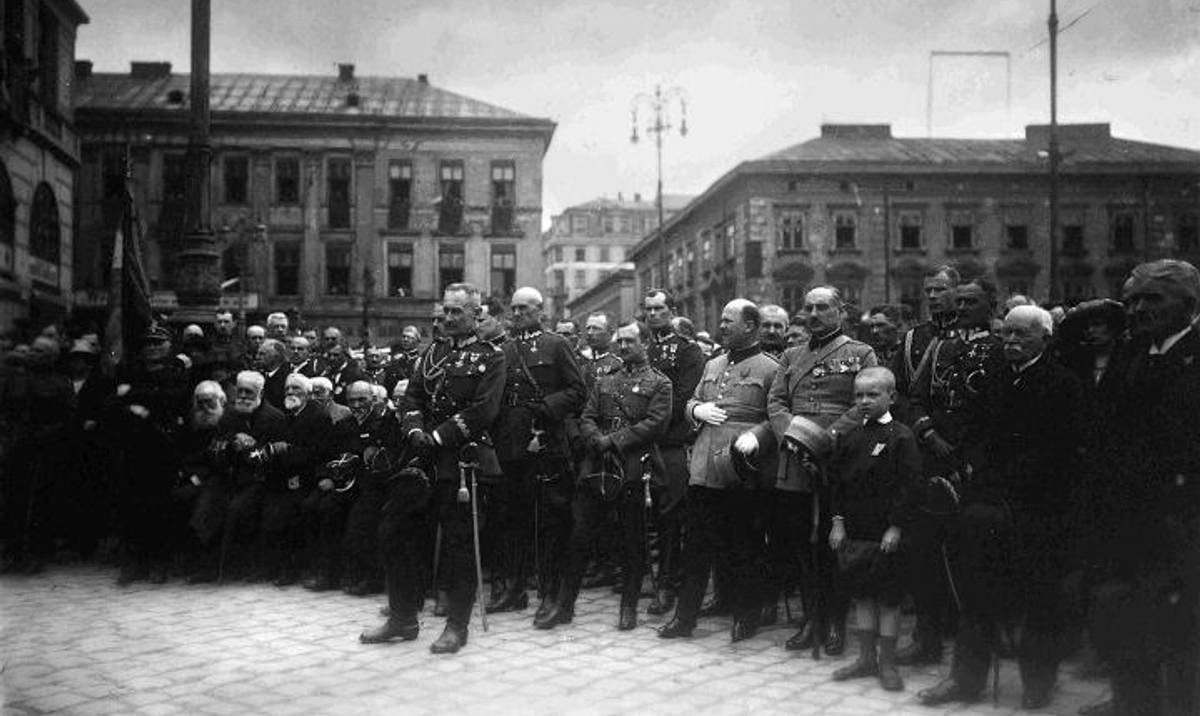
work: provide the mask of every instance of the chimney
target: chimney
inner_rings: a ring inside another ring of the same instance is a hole
[[[74,73],[75,79],[80,80],[87,79],[91,77],[93,73],[93,62],[89,60],[75,60]]]
[[[619,202],[623,203],[624,199],[623,198],[623,193],[619,191],[618,194],[618,202]]]
[[[353,81],[354,75],[355,65],[351,63],[338,63],[338,71],[339,81],[346,82]]]
[[[417,79],[420,84],[427,85],[429,84],[429,79],[427,74],[419,74]]]
[[[131,65],[130,77],[134,79],[150,80],[151,79],[160,79],[170,77],[172,66],[170,62],[155,62],[133,61]]]
[[[634,199],[635,203],[639,203],[642,201],[641,196],[641,194],[635,192],[634,197]]]
[[[821,138],[832,138],[858,140],[871,139],[892,139],[890,124],[821,124]]]

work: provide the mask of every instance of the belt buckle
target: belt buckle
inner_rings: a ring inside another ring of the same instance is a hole
[[[619,429],[624,426],[624,420],[619,417],[614,417],[610,419],[609,429],[614,431]]]

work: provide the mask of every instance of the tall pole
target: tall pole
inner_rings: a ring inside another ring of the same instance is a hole
[[[1053,303],[1061,298],[1058,282],[1059,234],[1058,199],[1058,177],[1060,156],[1058,142],[1057,119],[1057,49],[1058,19],[1056,11],[1056,0],[1050,0],[1050,13],[1048,21],[1050,57],[1050,122],[1048,142],[1049,168],[1049,300]]]
[[[186,217],[175,283],[175,290],[179,307],[172,317],[173,322],[209,324],[213,319],[220,298],[220,253],[211,224],[211,200],[210,171],[211,157],[209,84],[211,0],[192,0],[190,104],[191,108],[191,124],[186,156],[186,182],[187,192]]]
[[[670,110],[673,103],[678,101],[680,114],[680,136],[685,137],[687,133],[686,102],[686,94],[681,88],[673,87],[664,90],[657,84],[653,96],[641,93],[634,97],[631,107],[632,125],[631,141],[635,143],[639,141],[638,128],[638,109],[642,108],[653,113],[653,121],[644,131],[654,134],[657,160],[657,187],[656,198],[657,220],[657,232],[656,243],[658,256],[660,287],[668,288],[667,265],[667,240],[664,228],[663,186],[662,175],[662,152],[664,135],[674,128],[670,119]]]
[[[884,304],[891,304],[891,211],[890,192],[886,183],[883,189],[884,230],[883,235],[884,261],[884,275],[885,291]]]

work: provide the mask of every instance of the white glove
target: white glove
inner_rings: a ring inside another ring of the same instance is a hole
[[[143,419],[148,419],[150,414],[149,410],[145,407],[139,404],[134,404],[129,406],[129,411]]]
[[[756,436],[751,432],[744,432],[739,435],[734,444],[734,449],[743,454],[748,455],[756,453],[759,447],[759,443]]]
[[[692,416],[696,421],[715,426],[721,425],[727,418],[726,411],[716,406],[712,401],[696,405],[692,410]]]

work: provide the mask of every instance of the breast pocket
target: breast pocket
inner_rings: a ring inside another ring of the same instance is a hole
[[[769,387],[764,379],[752,376],[740,378],[726,386],[730,398],[744,404],[758,406],[765,404],[766,392]]]

